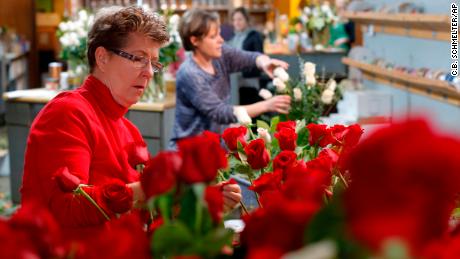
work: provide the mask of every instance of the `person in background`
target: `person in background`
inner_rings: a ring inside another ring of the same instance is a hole
[[[351,44],[354,40],[354,25],[352,22],[344,20],[342,17],[344,12],[346,8],[347,2],[346,0],[335,0],[335,6],[338,16],[336,20],[335,19],[329,29],[330,31],[329,46],[340,49],[346,51],[350,49]]]
[[[135,170],[138,150],[146,147],[139,130],[128,120],[124,117],[130,106],[138,102],[154,73],[162,69],[162,65],[158,61],[160,48],[169,41],[166,25],[160,16],[137,7],[112,7],[99,10],[94,24],[88,34],[88,48],[87,53],[90,70],[90,74],[80,88],[59,94],[45,106],[36,118],[31,127],[26,149],[22,192],[22,204],[35,202],[49,209],[61,226],[75,229],[103,226],[107,220],[130,210],[134,202],[143,201],[145,196],[139,181],[140,174]],[[227,207],[236,205],[241,197],[239,187],[235,184],[223,189],[224,194],[233,199],[226,199]],[[105,211],[105,215],[83,195],[76,195],[72,192],[80,184],[84,185],[85,192]],[[110,185],[116,187],[107,192],[103,192],[105,186]]]
[[[259,32],[249,27],[250,23],[250,18],[247,10],[243,7],[239,7],[234,10],[231,16],[235,34],[233,38],[227,43],[231,46],[238,49],[249,51],[254,51],[262,53],[264,52],[263,47],[263,37]],[[261,77],[261,72],[258,68],[254,67],[243,70],[240,78],[239,76],[239,103],[242,105],[254,103],[263,100],[258,96],[259,89],[267,84],[267,80],[263,80]]]
[[[234,106],[230,104],[230,74],[248,68],[258,67],[271,76],[274,68],[280,66],[286,69],[288,64],[279,60],[272,59],[258,52],[252,52],[244,51],[224,45],[224,41],[220,35],[219,16],[215,13],[197,9],[191,9],[184,14],[180,23],[179,32],[185,49],[192,52],[179,69],[176,80],[176,110],[175,119],[170,147],[174,149],[176,141],[186,137],[197,135],[206,130],[221,133],[229,124],[238,122],[237,117],[241,118],[240,113],[254,117],[266,112],[288,113],[290,106],[290,97],[286,95],[279,95],[267,100],[248,105]]]

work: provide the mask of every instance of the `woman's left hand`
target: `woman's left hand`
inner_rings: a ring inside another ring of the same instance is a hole
[[[241,190],[238,184],[227,184],[219,183],[218,185],[223,184],[222,190],[224,201],[224,212],[228,212],[235,208],[240,202],[242,197]]]
[[[289,66],[290,65],[286,62],[278,59],[272,59],[265,55],[260,55],[262,56],[259,56],[256,62],[263,71],[271,78],[273,78],[273,72],[276,67],[281,67],[285,70],[287,70]]]

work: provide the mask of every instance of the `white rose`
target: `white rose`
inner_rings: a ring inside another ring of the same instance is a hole
[[[293,89],[293,93],[295,101],[300,101],[302,98],[302,92],[300,88],[297,87]]]
[[[260,88],[259,95],[259,96],[265,100],[269,99],[273,97],[272,93],[268,90],[264,88],[262,88],[261,90]]]
[[[310,16],[311,11],[311,7],[310,9],[307,5],[307,7],[304,7],[303,12],[304,14],[308,16],[309,14]]]
[[[79,38],[77,34],[78,33],[72,32],[68,34],[69,41],[69,45],[72,46],[79,46],[80,42]]]
[[[76,32],[79,38],[83,38],[87,36],[87,32],[82,28],[78,28]]]
[[[306,75],[306,84],[309,85],[315,85],[316,83],[316,79],[314,75],[314,74],[312,75]]]
[[[177,14],[172,15],[169,19],[169,23],[172,28],[177,28],[180,20],[180,16]]]
[[[323,4],[321,7],[321,11],[324,13],[332,12],[332,11],[329,4]]]
[[[267,129],[262,128],[258,128],[257,130],[258,134],[258,137],[263,139],[267,145],[268,144],[271,143],[271,137]]]
[[[248,125],[252,123],[252,121],[250,117],[247,112],[247,110],[243,107],[234,106],[233,112],[237,119],[240,124],[244,125]]]
[[[337,86],[337,84],[335,80],[332,79],[328,81],[326,87],[326,88],[330,90],[335,91],[335,90]]]
[[[79,20],[84,21],[86,21],[88,18],[88,14],[85,10],[81,10],[78,12]]]
[[[334,92],[332,90],[328,89],[327,89],[325,90],[324,90],[321,97],[321,101],[326,104],[330,104],[332,101],[334,96]]]
[[[67,22],[61,22],[59,25],[59,29],[64,32],[68,30],[68,26]]]
[[[278,78],[284,82],[287,82],[289,79],[289,75],[282,67],[278,67],[274,69],[273,74],[276,78]]]
[[[315,64],[311,62],[305,62],[304,67],[304,74],[307,75],[314,75],[316,72],[316,64]]]
[[[67,34],[64,34],[59,40],[62,46],[65,47],[69,46],[70,45],[69,42],[69,38]]]
[[[276,77],[273,80],[273,84],[276,88],[277,92],[284,92],[285,88],[286,90],[286,86],[285,84],[280,78]]]

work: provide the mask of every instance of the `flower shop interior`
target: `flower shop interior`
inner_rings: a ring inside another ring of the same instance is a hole
[[[460,80],[458,76],[458,2],[442,0],[106,0],[1,0],[0,6],[0,170],[0,258],[43,258],[104,257],[123,258],[127,256],[168,258],[460,258]],[[288,114],[265,113],[245,122],[234,112],[238,122],[220,133],[217,147],[204,135],[198,137],[199,148],[178,144],[183,168],[186,161],[226,161],[200,165],[215,169],[213,176],[218,182],[234,179],[241,189],[242,197],[235,209],[215,214],[216,200],[208,200],[208,183],[189,187],[177,184],[174,195],[181,192],[181,200],[169,192],[146,201],[150,214],[150,226],[139,228],[130,220],[114,224],[110,239],[100,233],[84,241],[56,237],[63,232],[54,229],[50,219],[21,205],[21,189],[28,138],[32,124],[43,108],[60,92],[78,90],[90,73],[87,56],[87,36],[99,9],[113,5],[141,7],[149,12],[157,12],[164,18],[170,38],[160,51],[159,58],[164,70],[154,73],[138,102],[129,108],[124,116],[137,127],[146,145],[150,159],[165,168],[176,112],[176,73],[190,53],[183,48],[179,31],[181,18],[188,10],[199,9],[218,14],[221,36],[229,47],[262,52],[272,59],[282,60],[290,66],[286,69],[276,68],[271,76],[264,72],[248,77],[243,71],[230,74],[230,104],[239,107],[289,94],[291,102]],[[260,48],[244,49],[244,44],[253,31],[260,40]],[[115,239],[117,235],[128,235],[139,242]],[[247,28],[240,29],[236,23],[241,15]],[[114,250],[105,254],[90,247],[96,247]],[[175,201],[180,206],[164,209]],[[24,249],[13,242],[25,242]]]

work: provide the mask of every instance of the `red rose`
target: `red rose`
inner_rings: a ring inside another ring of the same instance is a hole
[[[160,152],[155,157],[148,161],[144,170],[140,177],[141,186],[146,196],[146,199],[149,199],[150,197],[165,193],[172,189],[175,185],[177,176],[181,167],[182,162],[180,157],[178,153],[174,152]]]
[[[75,258],[137,258],[144,259],[151,258],[149,247],[150,243],[144,229],[143,223],[139,219],[138,215],[130,213],[122,215],[119,219],[114,219],[108,224],[109,226],[102,231],[82,232],[79,242],[73,241],[73,245],[79,249],[71,250],[75,252]]]
[[[61,167],[61,168],[57,170],[53,177],[53,178],[57,183],[60,189],[64,192],[72,192],[78,187],[81,182],[79,178],[76,176],[70,173],[67,167]]]
[[[363,133],[363,129],[357,124],[356,124],[346,127],[342,125],[336,125],[330,128],[330,130],[333,140],[332,144],[337,146],[352,147],[356,145],[359,141],[360,138]]]
[[[271,202],[269,206],[265,206],[248,215],[244,216],[243,219],[246,225],[244,230],[241,235],[241,243],[252,251],[269,247],[278,251],[282,254],[299,248],[303,246],[304,234],[305,228],[311,217],[317,210],[316,206],[312,207],[309,203],[296,201],[292,201],[279,195],[275,201]]]
[[[253,183],[248,189],[258,193],[259,194],[261,194],[267,191],[275,191],[280,189],[282,181],[282,176],[281,171],[276,171],[273,173],[265,173],[260,176],[260,177],[253,181]]]
[[[278,139],[279,145],[281,150],[289,150],[294,151],[296,147],[297,135],[294,130],[287,128],[282,128],[282,129],[274,134],[276,139]]]
[[[16,213],[12,216],[10,220],[2,223],[2,219],[0,219],[0,240],[2,240],[0,247],[2,258],[60,258],[65,257],[62,236],[58,225],[54,218],[46,208],[38,204],[29,202],[30,203],[23,203]],[[7,236],[1,236],[4,234],[10,234]],[[8,244],[9,239],[12,243]]]
[[[241,127],[229,128],[228,128],[223,132],[222,137],[224,140],[229,150],[233,151],[237,149],[237,143],[238,141],[244,146],[242,147],[246,146],[245,136],[247,132],[247,128],[243,126],[239,126]]]
[[[438,135],[430,129],[426,122],[419,120],[411,120],[403,123],[399,123],[377,131],[359,144],[349,155],[346,164],[350,172],[351,182],[349,188],[345,191],[344,202],[347,215],[347,225],[354,237],[378,254],[387,238],[399,238],[407,244],[413,258],[421,258],[420,253],[431,242],[442,237],[448,230],[448,224],[450,216],[460,189],[460,176],[458,165],[460,158],[460,140]]]
[[[296,123],[295,121],[288,121],[284,122],[279,122],[276,127],[276,131],[278,132],[282,129],[287,128],[295,131]]]
[[[273,169],[274,171],[279,170],[283,170],[288,167],[292,165],[296,162],[297,156],[298,155],[294,152],[289,150],[285,150],[283,151],[282,151],[274,158],[273,163]]]
[[[270,156],[266,148],[265,147],[265,143],[263,139],[258,139],[251,141],[245,148],[245,152],[247,157],[247,161],[251,167],[252,169],[256,170],[264,168],[268,164],[270,160]]]
[[[209,182],[214,180],[217,174],[218,169],[226,168],[227,164],[226,152],[220,145],[218,135],[210,132],[204,132],[202,135],[179,140],[178,143],[179,151],[183,160],[182,168],[181,168],[179,178],[187,183],[205,182]]]
[[[308,128],[309,132],[309,142],[310,146],[313,146],[317,145],[320,147],[324,147],[331,143],[331,139],[329,130],[327,129],[327,125],[323,125],[311,123],[306,126]]]
[[[283,254],[283,252],[279,249],[268,246],[266,247],[260,247],[253,249],[249,248],[248,253],[246,258],[251,259],[278,259],[282,258]]]
[[[132,168],[136,169],[136,166],[140,164],[145,164],[149,159],[150,155],[148,151],[147,145],[143,142],[132,142],[127,145],[126,144],[125,150],[127,154],[128,157],[128,161]]]
[[[205,200],[208,206],[208,209],[210,213],[212,219],[214,223],[218,223],[221,222],[223,214],[224,202],[223,195],[221,191],[221,186],[207,186],[205,190],[204,197]]]
[[[118,179],[113,179],[105,184],[101,186],[101,190],[100,190],[103,200],[107,206],[109,210],[114,211],[112,212],[121,214],[126,212],[132,208],[133,198],[133,193],[132,189],[127,186],[124,182]]]

